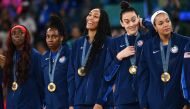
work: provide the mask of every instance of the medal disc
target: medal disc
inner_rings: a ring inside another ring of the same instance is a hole
[[[51,82],[51,83],[48,84],[48,89],[50,92],[54,92],[56,89],[56,85],[55,84]]]
[[[135,75],[137,72],[137,66],[134,65],[129,68],[129,73],[133,75]]]
[[[162,81],[166,83],[167,82],[170,80],[170,74],[168,72],[164,72],[163,74],[162,72],[161,79]]]
[[[78,75],[81,76],[85,76],[86,75],[85,68],[84,67],[80,67],[78,70]]]
[[[14,81],[12,84],[12,90],[15,91],[18,89],[18,85],[17,82]]]

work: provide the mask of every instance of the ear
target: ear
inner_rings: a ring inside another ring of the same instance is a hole
[[[120,23],[123,28],[124,28],[124,25],[122,21],[120,19]]]
[[[140,18],[141,18],[138,14],[137,18],[140,22]]]
[[[61,36],[61,43],[64,39],[64,36]]]

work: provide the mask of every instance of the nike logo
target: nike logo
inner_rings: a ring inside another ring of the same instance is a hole
[[[126,45],[120,45],[120,47],[124,47]]]
[[[153,55],[154,54],[160,51],[161,50],[156,50],[158,51],[153,51]]]
[[[45,60],[49,60],[49,58],[45,58]]]

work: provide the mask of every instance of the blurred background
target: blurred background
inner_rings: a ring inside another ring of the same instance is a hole
[[[50,14],[58,14],[63,20],[65,24],[65,28],[67,35],[67,42],[70,46],[73,42],[73,41],[80,37],[83,31],[82,26],[86,16],[91,9],[96,7],[100,7],[104,9],[108,12],[112,29],[112,36],[115,37],[124,32],[120,25],[119,20],[120,7],[119,4],[121,0],[0,0],[0,11],[1,9],[0,16],[0,55],[5,49],[5,42],[7,35],[8,31],[13,25],[17,24],[21,24],[26,26],[32,34],[32,38],[33,46],[39,50],[43,54],[46,49],[46,45],[44,42],[45,30],[45,26],[48,21]],[[173,23],[174,31],[186,36],[190,35],[190,4],[189,0],[126,0],[130,2],[133,7],[137,9],[141,17],[149,19],[153,12],[159,9],[163,9],[169,13]]]

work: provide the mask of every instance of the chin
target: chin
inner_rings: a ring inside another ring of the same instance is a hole
[[[129,35],[136,35],[137,32],[131,32],[129,33],[127,34]]]

